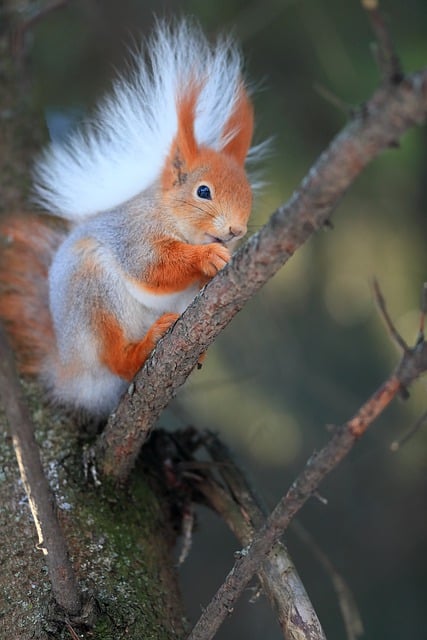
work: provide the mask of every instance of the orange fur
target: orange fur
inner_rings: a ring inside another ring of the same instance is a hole
[[[177,101],[178,127],[178,131],[169,153],[162,176],[162,184],[164,189],[169,189],[181,185],[186,182],[190,160],[196,157],[198,149],[194,133],[194,114],[198,91],[196,87],[192,86],[188,93],[180,97]]]
[[[79,261],[79,266],[75,271],[70,279],[70,282],[79,282],[98,277],[100,274],[102,277],[103,268],[95,254],[99,246],[98,242],[92,238],[83,238],[74,243],[72,250],[78,255]],[[75,301],[71,300],[68,302],[72,306]]]
[[[36,374],[40,372],[41,363],[47,353],[51,352],[54,341],[53,327],[49,311],[47,273],[52,257],[64,234],[59,230],[50,227],[35,216],[19,214],[0,221],[0,318],[4,324],[15,352],[20,370],[24,373]]]
[[[242,84],[241,86],[239,96],[234,110],[224,129],[223,136],[225,139],[229,136],[233,136],[223,149],[223,152],[230,155],[235,158],[238,163],[243,166],[251,143],[254,125],[254,116],[252,104]]]
[[[152,324],[149,330],[142,340],[137,343],[128,341],[120,325],[114,316],[105,311],[97,312],[93,318],[93,323],[102,344],[101,361],[115,374],[130,382],[137,372],[141,368],[158,341],[178,318],[178,314],[170,313],[164,314]]]
[[[197,98],[201,88],[194,83],[191,83],[187,93],[178,99],[178,123],[177,144],[186,159],[194,157],[197,153],[198,146],[195,138],[194,127],[195,111]]]
[[[188,172],[192,171],[196,166],[201,167],[210,166],[210,162],[216,156],[224,170],[224,163],[229,164],[223,156],[230,156],[242,169],[253,137],[254,121],[253,106],[243,85],[241,85],[240,92],[234,109],[224,128],[223,137],[226,140],[230,138],[223,148],[218,152],[203,146],[199,147],[196,142],[194,130],[195,108],[200,87],[193,84],[186,94],[177,99],[178,131],[165,164],[165,168],[162,175],[162,186],[166,190],[186,182]],[[228,176],[228,182],[232,182],[232,176]],[[217,174],[213,170],[213,175],[217,178]]]
[[[90,238],[83,238],[75,242],[73,250],[80,255],[86,254],[86,255],[91,253],[97,248],[98,244],[95,239],[88,237]]]
[[[161,259],[148,270],[143,283],[136,281],[136,285],[152,293],[160,293],[165,294],[179,292],[196,283],[204,282],[206,277],[210,278],[230,260],[230,254],[227,248],[217,242],[205,245],[193,245],[177,241],[171,240],[162,242],[159,248]]]

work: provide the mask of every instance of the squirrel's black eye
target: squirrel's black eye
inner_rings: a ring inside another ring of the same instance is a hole
[[[206,185],[200,185],[197,189],[197,195],[199,198],[212,200],[210,188]]]

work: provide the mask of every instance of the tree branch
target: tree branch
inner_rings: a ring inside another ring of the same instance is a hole
[[[260,504],[245,475],[237,465],[224,443],[212,432],[198,432],[192,427],[171,433],[160,429],[156,430],[143,452],[144,463],[154,469],[170,494],[170,504],[178,505],[183,527],[186,514],[191,511],[190,502],[201,503],[214,510],[224,521],[244,548],[249,545],[256,530],[265,522],[267,511]],[[286,640],[326,640],[318,618],[285,545],[279,542],[264,560],[258,574],[263,591],[272,606]]]
[[[425,121],[427,110],[427,69],[404,78],[400,83],[381,86],[320,156],[289,201],[275,212],[268,223],[239,250],[230,263],[206,287],[179,319],[166,337],[159,342],[155,350],[131,386],[132,392],[125,396],[116,412],[111,416],[107,426],[97,443],[97,458],[104,473],[122,481],[126,480],[142,445],[161,412],[194,368],[200,356],[242,307],[316,230],[324,226],[344,193],[369,162],[382,151],[396,144],[408,128]]]
[[[55,500],[44,473],[40,458],[39,451],[34,435],[34,429],[19,385],[14,362],[3,331],[0,326],[0,399],[7,418],[22,481],[27,494],[39,541],[38,545],[45,555],[54,598],[67,614],[75,616],[80,613],[82,602],[80,593],[68,555],[66,543],[56,515]]]
[[[385,300],[380,288],[378,281],[374,278],[373,285],[374,293],[376,302],[381,315],[384,321],[389,334],[398,347],[404,352],[408,351],[409,348],[402,336],[398,332],[391,319],[386,306]]]
[[[205,610],[187,640],[211,640],[227,615],[234,607],[237,600],[254,574],[286,529],[292,519],[327,476],[351,450],[354,444],[401,390],[406,388],[421,375],[427,371],[427,343],[423,340],[418,340],[414,347],[404,352],[402,359],[396,370],[389,378],[356,413],[349,421],[337,428],[331,439],[321,451],[311,456],[302,472],[276,506],[266,522],[255,535],[251,544],[240,557]]]
[[[276,613],[277,618],[286,640],[327,640],[320,623],[295,567],[284,544],[279,541],[274,546],[270,554],[265,557],[259,572],[259,576],[263,589]],[[245,547],[251,543],[254,533],[265,521],[267,514],[260,506],[241,470],[236,465],[224,444],[213,433],[202,439],[209,453],[218,466],[218,472],[228,488],[228,492],[222,491],[209,479],[203,478],[196,484],[199,490],[232,530],[241,544]]]

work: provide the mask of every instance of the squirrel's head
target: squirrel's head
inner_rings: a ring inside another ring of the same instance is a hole
[[[245,235],[252,205],[252,191],[244,169],[245,160],[251,143],[253,128],[253,113],[251,104],[245,90],[242,86],[236,105],[222,132],[224,143],[219,151],[197,144],[194,132],[194,115],[198,92],[194,89],[178,103],[178,131],[170,150],[162,175],[162,196],[167,209],[174,212],[177,229],[186,241],[193,244],[203,244],[217,241],[228,243]]]

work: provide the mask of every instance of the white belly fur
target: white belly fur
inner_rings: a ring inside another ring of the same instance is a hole
[[[173,312],[181,314],[192,301],[199,291],[199,287],[194,285],[180,292],[168,294],[155,294],[145,291],[126,280],[126,288],[133,298],[146,307],[158,313]]]

